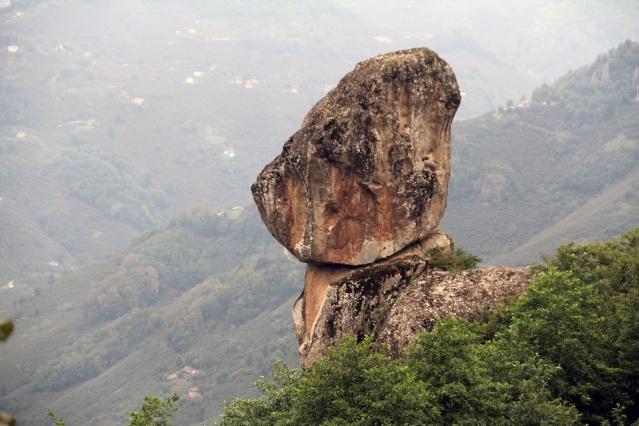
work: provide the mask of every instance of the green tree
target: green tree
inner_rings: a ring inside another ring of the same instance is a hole
[[[337,346],[328,350],[327,356],[314,363],[312,367],[302,373],[292,370],[280,361],[275,363],[271,375],[272,381],[261,379],[255,384],[263,394],[261,398],[245,400],[237,399],[227,405],[220,426],[256,425],[378,425],[421,424],[438,424],[440,416],[431,396],[422,383],[417,381],[411,369],[389,359],[385,349],[374,353],[372,337],[367,337],[359,345],[354,337],[349,336],[340,340]]]
[[[591,243],[580,246],[568,244],[559,248],[555,256],[546,258],[545,270],[568,274],[581,285],[575,288],[576,294],[570,294],[571,285],[563,287],[567,294],[561,295],[561,286],[557,286],[557,297],[567,298],[580,305],[583,311],[578,314],[585,318],[573,323],[581,328],[573,331],[573,342],[578,342],[584,349],[567,358],[579,373],[582,392],[587,389],[582,384],[595,383],[582,401],[575,402],[581,410],[598,422],[602,415],[609,419],[618,404],[626,409],[626,414],[631,422],[639,419],[639,367],[636,361],[639,357],[639,316],[637,308],[639,301],[639,227],[613,240],[601,243]],[[576,362],[584,363],[587,368],[580,368]],[[574,305],[570,310],[575,315]],[[590,375],[589,381],[583,379]]]
[[[179,408],[174,405],[179,400],[179,396],[174,393],[164,401],[157,397],[149,396],[144,397],[145,402],[141,407],[140,411],[134,412],[129,412],[130,418],[128,425],[131,426],[171,426],[168,420]],[[67,423],[62,419],[57,417],[53,411],[48,410],[48,415],[52,422],[57,426],[63,426]],[[1,422],[0,426],[4,426]]]
[[[512,325],[518,339],[524,339],[542,356],[561,366],[561,373],[553,383],[556,394],[576,404],[584,409],[594,403],[593,399],[614,399],[615,389],[609,389],[615,380],[616,370],[606,361],[615,359],[610,349],[601,338],[605,319],[600,316],[594,287],[577,279],[569,272],[560,272],[552,269],[536,279],[520,303]]]
[[[432,333],[422,333],[406,352],[408,365],[414,369],[418,378],[428,384],[428,388],[432,390],[441,409],[443,424],[469,424],[474,422],[485,423],[504,416],[510,396],[510,384],[493,380],[489,372],[487,357],[490,347],[479,345],[479,336],[471,330],[469,323],[465,320],[452,317],[434,327]]]
[[[160,398],[151,396],[145,396],[145,402],[139,411],[135,411],[129,412],[130,418],[128,425],[131,426],[170,426],[169,419],[179,408],[174,405],[179,400],[179,396],[175,393],[174,393],[165,400],[161,400]]]
[[[298,424],[313,424],[390,425],[413,424],[437,424],[440,420],[440,414],[434,398],[423,382],[418,380],[414,370],[398,362],[391,361],[384,347],[377,352],[373,351],[374,342],[372,336],[367,336],[359,345],[353,335],[342,338],[337,346],[329,349],[327,355],[313,364],[304,375],[295,394],[298,407],[296,413]]]
[[[253,384],[263,393],[262,398],[244,399],[239,398],[231,402],[225,402],[225,410],[219,426],[243,426],[292,425],[293,393],[298,386],[302,376],[299,371],[289,368],[283,360],[275,360],[269,379],[262,377]]]

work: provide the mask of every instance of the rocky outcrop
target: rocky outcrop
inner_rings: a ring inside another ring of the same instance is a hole
[[[282,153],[260,173],[252,188],[253,196],[267,227],[273,236],[301,261],[324,264],[363,265],[388,257],[435,231],[445,210],[450,167],[450,130],[453,117],[460,102],[460,92],[452,69],[432,51],[422,48],[381,55],[358,64],[354,71],[346,75],[334,89],[314,106],[303,121],[301,129],[285,143]]]
[[[452,315],[473,320],[481,317],[484,312],[491,309],[506,297],[522,294],[530,284],[531,277],[528,269],[512,269],[499,267],[471,270],[454,273],[429,269],[417,260],[405,258],[395,263],[372,266],[348,273],[327,283],[323,298],[311,323],[299,320],[308,317],[303,314],[307,305],[306,289],[295,306],[296,329],[300,343],[301,366],[305,368],[326,353],[327,348],[335,344],[341,336],[354,335],[362,338],[366,335],[375,335],[377,345],[388,344],[392,357],[399,357],[404,349],[420,332],[432,330],[436,321]]]
[[[528,271],[493,268],[453,274],[428,270],[430,249],[450,250],[450,240],[436,228],[445,211],[450,167],[450,126],[460,100],[460,93],[452,69],[429,49],[413,49],[379,56],[363,62],[341,80],[337,87],[311,109],[297,132],[285,143],[282,153],[260,173],[251,190],[263,220],[273,236],[300,260],[307,263],[304,290],[293,309],[296,332],[299,341],[302,367],[306,367],[323,355],[342,335],[353,334],[361,338],[370,334],[375,335],[377,344],[389,344],[392,356],[400,356],[403,349],[419,332],[430,330],[435,321],[450,314],[473,319],[505,297],[521,293],[530,281]]]

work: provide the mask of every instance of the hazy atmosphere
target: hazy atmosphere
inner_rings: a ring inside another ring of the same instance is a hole
[[[219,420],[224,400],[258,395],[251,383],[269,372],[275,357],[296,368],[300,363],[290,310],[304,287],[304,267],[268,234],[253,203],[250,187],[263,167],[276,157],[312,107],[361,61],[384,53],[416,47],[431,48],[453,68],[463,97],[452,126],[451,176],[446,213],[439,227],[459,245],[482,259],[479,265],[525,266],[540,262],[540,253],[553,254],[560,244],[610,240],[639,225],[639,84],[639,1],[464,0],[449,2],[406,0],[211,1],[203,0],[0,0],[0,319],[12,318],[16,330],[0,347],[0,410],[16,415],[21,425],[50,425],[47,410],[51,409],[69,424],[122,425],[147,395],[181,395],[174,425],[209,425]]]

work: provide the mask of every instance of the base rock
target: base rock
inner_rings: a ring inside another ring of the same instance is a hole
[[[401,356],[402,352],[421,332],[431,331],[435,323],[449,315],[471,319],[479,319],[484,312],[493,308],[506,297],[519,295],[527,289],[531,281],[529,268],[517,269],[498,267],[470,270],[455,273],[427,269],[427,259],[414,255],[404,257],[385,264],[381,263],[351,271],[333,270],[329,267],[310,267],[311,280],[307,280],[307,287],[294,308],[294,319],[299,342],[302,368],[306,368],[326,354],[328,347],[335,345],[341,336],[354,335],[360,340],[367,335],[376,335],[376,345],[388,344],[393,358]],[[322,292],[317,290],[315,285],[321,281],[326,289]]]

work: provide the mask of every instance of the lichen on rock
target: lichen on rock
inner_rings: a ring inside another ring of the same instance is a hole
[[[305,367],[324,354],[327,348],[335,343],[339,337],[352,333],[362,339],[366,334],[376,334],[383,323],[381,318],[394,302],[400,291],[416,278],[428,267],[429,259],[426,253],[436,247],[445,250],[450,250],[450,240],[441,232],[434,232],[423,239],[407,247],[389,258],[359,267],[349,267],[341,265],[307,265],[304,290],[293,308],[293,314],[297,338],[300,344],[301,365]]]

